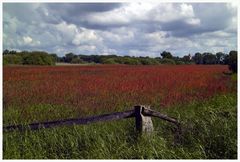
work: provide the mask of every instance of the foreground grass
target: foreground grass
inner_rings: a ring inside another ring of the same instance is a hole
[[[237,98],[236,94],[229,94],[217,96],[208,101],[200,102],[194,102],[190,104],[171,107],[167,109],[163,109],[155,107],[155,109],[170,116],[175,117],[182,123],[182,134],[176,134],[174,126],[158,119],[153,119],[155,131],[152,135],[148,135],[138,136],[134,130],[134,119],[127,119],[118,121],[99,123],[82,126],[60,127],[52,129],[44,129],[36,131],[30,131],[20,132],[16,131],[3,133],[3,158],[6,159],[237,159]],[[27,123],[31,121],[62,118],[69,116],[70,112],[62,108],[63,111],[56,111],[55,106],[41,105],[37,107],[39,111],[34,114],[32,119],[25,119],[19,118],[19,113],[8,108],[4,113],[4,125],[16,123]],[[40,113],[46,111],[46,107],[50,107],[48,113],[41,116]]]

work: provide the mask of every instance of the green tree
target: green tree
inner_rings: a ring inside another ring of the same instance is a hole
[[[185,64],[189,64],[191,61],[191,55],[190,54],[188,55],[183,56],[183,58],[181,59]]]
[[[71,62],[71,63],[80,64],[85,62],[80,58],[80,57],[75,55],[72,59]]]
[[[17,55],[4,55],[3,58],[3,63],[4,65],[13,64],[22,64],[23,60],[21,56]]]
[[[176,65],[184,65],[185,63],[186,62],[180,61],[175,61]]]
[[[224,60],[225,54],[221,52],[217,52],[219,53],[216,53],[216,63],[219,64],[224,64]]]
[[[125,57],[124,58],[124,64],[133,65],[140,65],[141,63],[137,58]]]
[[[164,58],[161,60],[161,64],[170,64],[175,65],[176,64],[174,60],[172,59]]]
[[[193,57],[194,62],[197,64],[202,64],[203,62],[203,58],[202,54],[198,52],[199,53],[195,53],[195,55]]]
[[[161,54],[162,58],[172,59],[173,57],[171,53],[166,51],[163,51]]]
[[[229,56],[229,60],[228,64],[229,68],[232,72],[237,73],[237,51],[230,51]]]
[[[64,61],[68,63],[72,63],[71,62],[74,57],[76,55],[72,53],[69,53],[65,54],[65,60]]]
[[[9,51],[9,54],[17,54],[17,51],[13,50]]]
[[[56,55],[58,54],[53,54],[55,53],[49,55],[53,58],[54,62],[59,62],[60,60],[58,56]]]
[[[28,54],[30,55],[28,55],[24,57],[24,61],[23,64],[28,65],[43,65],[44,63],[40,56],[38,55]]]
[[[153,58],[140,58],[140,61],[142,65],[156,65],[160,63],[155,59]]]
[[[224,57],[224,64],[227,65],[229,64],[229,55],[227,53]]]
[[[9,50],[7,49],[6,48],[3,52],[3,55],[5,55],[9,54]]]
[[[203,64],[216,64],[216,60],[217,60],[215,55],[214,55],[211,53],[203,53]]]
[[[41,65],[55,65],[56,62],[54,60],[50,55],[41,55],[42,61],[43,59],[43,64]]]
[[[52,56],[48,55],[48,53],[40,51],[34,51],[26,54],[25,52],[22,56],[23,56],[23,64],[28,65],[55,65],[55,64],[54,60]]]
[[[102,63],[105,64],[116,64],[115,60],[112,58],[104,58],[103,60],[102,58]]]

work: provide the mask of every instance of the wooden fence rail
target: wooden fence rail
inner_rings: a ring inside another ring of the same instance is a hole
[[[96,122],[107,121],[123,119],[128,118],[135,117],[136,129],[137,131],[142,132],[152,132],[153,130],[153,126],[152,122],[151,117],[157,117],[163,120],[170,122],[174,124],[178,127],[180,127],[180,123],[175,119],[167,116],[151,109],[145,106],[139,105],[141,106],[134,106],[134,108],[135,109],[122,112],[118,112],[114,113],[95,116],[84,118],[76,118],[59,120],[55,121],[45,122],[34,123],[26,125],[12,125],[4,127],[3,128],[4,131],[18,130],[23,131],[28,129],[32,130],[36,130],[42,128],[50,128],[58,126],[67,125],[75,125],[73,124],[79,125],[83,125],[92,123]]]

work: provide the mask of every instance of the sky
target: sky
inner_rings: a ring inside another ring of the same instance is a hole
[[[87,54],[108,55],[112,54],[121,55],[140,56],[159,57],[161,52],[165,51],[169,51],[175,56],[182,56],[199,52],[222,52],[229,53],[230,50],[237,50],[237,6],[230,3],[174,3],[132,2],[130,3],[3,3],[3,49],[15,50],[19,51],[26,50],[31,51],[35,50],[46,51],[50,53],[55,53],[59,56],[63,56],[67,53],[72,52],[76,54]]]

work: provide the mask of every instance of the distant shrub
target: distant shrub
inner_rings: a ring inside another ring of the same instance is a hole
[[[140,61],[142,65],[156,65],[160,63],[155,59],[151,58],[142,58]]]
[[[124,59],[121,57],[117,57],[113,59],[115,60],[114,61],[118,64],[124,64]]]
[[[105,64],[116,64],[115,60],[112,58],[108,58],[106,59],[102,59],[102,63]]]
[[[8,64],[7,60],[3,58],[3,65],[8,65]]]
[[[166,58],[164,58],[160,61],[162,65],[163,64],[170,64],[175,65],[176,64],[174,60]]]
[[[74,58],[73,58],[70,63],[78,64],[85,63],[83,60],[78,57]]]
[[[141,63],[137,58],[133,58],[128,57],[124,58],[124,64],[133,65],[140,65]]]
[[[182,65],[186,63],[182,61],[176,61],[176,65]]]

